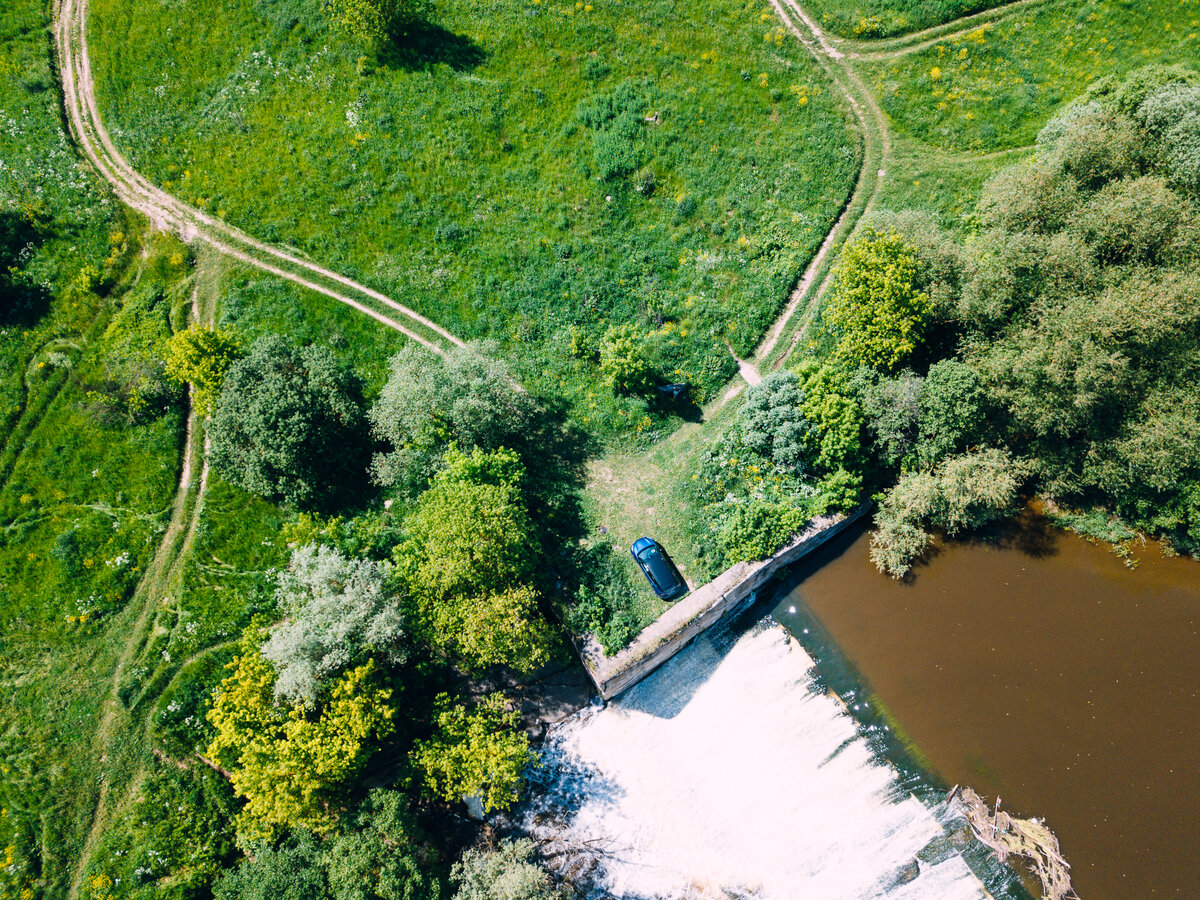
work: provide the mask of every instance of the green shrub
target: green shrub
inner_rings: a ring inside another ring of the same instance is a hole
[[[624,324],[608,328],[602,340],[600,348],[600,373],[616,395],[628,395],[644,393],[653,386],[654,375],[643,337],[633,325]]]
[[[345,503],[360,489],[366,474],[366,427],[360,381],[342,366],[328,350],[313,346],[296,349],[279,336],[267,336],[255,342],[247,356],[230,366],[210,428],[212,467],[230,482],[270,500],[280,500],[310,508],[326,508]]]
[[[919,344],[931,310],[929,295],[915,289],[919,261],[916,251],[895,232],[884,234],[867,227],[843,252],[837,265],[833,289],[822,307],[823,322],[833,331],[837,339],[836,356],[855,365],[866,365],[884,371],[891,371],[910,357]]]
[[[523,786],[525,769],[536,760],[527,735],[518,729],[518,713],[507,710],[507,699],[498,694],[491,694],[472,708],[453,703],[448,695],[442,694],[437,701],[436,724],[437,730],[432,738],[416,743],[411,759],[423,775],[427,792],[444,801],[455,802],[471,796],[478,797],[485,812],[509,808],[519,799]]]
[[[943,460],[934,471],[906,474],[887,494],[876,515],[876,532],[872,535],[871,558],[880,570],[897,578],[905,576],[929,543],[927,528],[940,528],[950,535],[979,528],[1014,514],[1018,490],[1027,472],[1027,466],[1003,450],[984,449]]]
[[[741,440],[748,449],[762,457],[770,459],[778,466],[798,473],[804,470],[809,448],[808,436],[809,426],[803,413],[804,396],[800,386],[800,379],[792,372],[775,372],[766,376],[759,384],[751,386],[747,391],[745,403],[738,412],[738,424],[741,430]]]

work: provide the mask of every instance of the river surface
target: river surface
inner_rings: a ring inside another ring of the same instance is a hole
[[[840,693],[856,683],[875,714],[903,730],[915,755],[947,783],[972,785],[991,802],[998,794],[1011,814],[1043,817],[1058,836],[1082,900],[1200,898],[1200,562],[1162,556],[1155,544],[1139,550],[1133,571],[1109,550],[1052,528],[1031,514],[995,541],[945,544],[903,584],[878,574],[868,559],[869,535],[856,529],[813,554],[794,569],[773,615],[801,640]]]

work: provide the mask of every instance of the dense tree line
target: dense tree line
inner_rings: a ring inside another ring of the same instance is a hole
[[[815,347],[749,391],[737,424],[706,458],[696,489],[711,518],[700,545],[721,565],[770,553],[815,512],[856,501],[860,484],[891,486],[879,509],[872,556],[883,571],[902,577],[927,546],[931,527],[953,534],[1009,515],[1022,491],[1035,491],[1069,508],[1104,511],[1193,553],[1200,545],[1200,247],[1200,75],[1180,67],[1146,67],[1122,81],[1103,79],[1046,125],[1030,159],[1000,171],[986,186],[969,233],[954,235],[920,212],[878,213],[843,252],[822,308]]]
[[[552,424],[485,346],[470,346],[439,361],[416,348],[392,359],[389,379],[368,409],[361,382],[326,349],[268,335],[244,349],[231,333],[193,326],[170,340],[165,374],[176,383],[190,383],[197,412],[210,414],[211,464],[220,477],[293,510],[284,535],[295,549],[224,672],[205,666],[173,692],[171,705],[156,719],[158,739],[171,752],[202,759],[226,774],[231,795],[221,800],[223,845],[194,883],[214,882],[217,898],[292,897],[418,898],[448,896],[447,885],[460,884],[462,896],[489,897],[490,885],[520,884],[522,898],[557,897],[556,889],[522,844],[469,854],[453,871],[414,813],[474,796],[489,813],[518,801],[534,753],[509,699],[498,692],[464,700],[464,682],[496,669],[532,674],[556,653],[557,638],[541,610],[543,587],[539,567],[554,478]],[[249,854],[239,866],[221,877],[231,857],[230,839]],[[360,785],[367,778],[397,786],[367,794]],[[381,488],[394,498],[382,512],[370,492]],[[537,474],[530,474],[525,460],[537,448]]]

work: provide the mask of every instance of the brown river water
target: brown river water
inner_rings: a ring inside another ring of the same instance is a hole
[[[1134,552],[1139,565],[1131,570],[1108,549],[1051,527],[1030,513],[997,540],[941,544],[906,584],[879,575],[868,559],[869,535],[857,529],[813,554],[792,572],[774,616],[806,643],[805,620],[827,636],[941,781],[973,786],[991,802],[999,795],[1012,815],[1043,817],[1058,836],[1082,900],[1200,898],[1200,563],[1186,558],[1165,558],[1153,543]]]

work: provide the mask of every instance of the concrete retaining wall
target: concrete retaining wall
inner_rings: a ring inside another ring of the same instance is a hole
[[[641,631],[630,645],[613,657],[607,657],[594,637],[589,634],[580,639],[578,648],[586,670],[604,699],[610,699],[637,683],[668,660],[698,635],[750,601],[758,590],[768,583],[777,570],[796,561],[830,539],[866,513],[869,505],[865,504],[850,514],[816,518],[789,544],[772,556],[760,561],[737,564],[670,607],[660,618]]]

